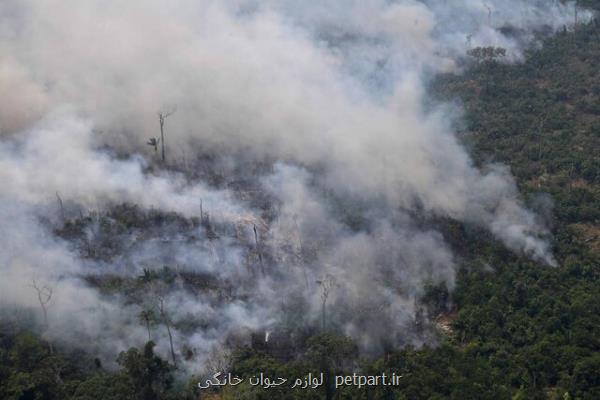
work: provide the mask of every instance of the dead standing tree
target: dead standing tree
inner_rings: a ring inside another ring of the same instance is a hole
[[[139,321],[143,323],[145,326],[147,330],[148,336],[148,341],[152,341],[151,334],[151,328],[152,324],[156,321],[156,317],[153,310],[151,309],[144,309],[139,313],[138,317]]]
[[[326,276],[321,280],[315,282],[321,286],[322,315],[322,329],[324,333],[326,330],[326,304],[331,290],[336,286],[336,282],[335,277],[330,274],[326,274]]]
[[[255,246],[258,256],[261,269],[261,272],[263,276],[265,275],[265,271],[263,259],[262,254],[262,250],[259,245],[258,235],[257,228],[255,224],[253,224],[253,229],[255,241]]]
[[[159,293],[158,298],[158,308],[161,318],[167,329],[169,339],[171,356],[172,357],[173,365],[177,367],[175,351],[174,350],[173,339],[171,329],[171,321],[165,307],[165,299],[163,295]]]
[[[66,219],[66,217],[63,202],[61,197],[60,196],[58,190],[56,193],[56,196],[61,214],[62,222],[65,223]]]
[[[44,321],[44,328],[47,329],[48,327],[48,319],[47,308],[52,298],[53,293],[53,289],[45,285],[40,287],[34,278],[30,286],[36,291],[39,303],[43,313]]]
[[[492,9],[489,5],[485,4],[484,5],[488,12],[487,17],[487,22],[489,27],[493,26],[492,25]]]
[[[298,218],[296,214],[292,218],[294,223],[299,251],[298,252],[297,257],[302,265],[303,269],[303,274],[305,279],[306,289],[309,290],[309,280],[307,271],[307,267],[304,261],[304,249],[302,237],[302,232],[298,223]]]
[[[164,128],[165,120],[170,116],[176,111],[176,108],[175,108],[168,112],[160,111],[158,113],[160,127],[160,131],[161,157],[161,158],[164,164],[165,160],[165,149]],[[158,142],[154,144],[158,145]]]
[[[53,289],[47,285],[39,286],[34,278],[30,286],[36,291],[39,303],[43,313],[44,325],[44,331],[47,331],[49,329],[48,314],[48,307],[52,299],[53,293]],[[49,345],[50,352],[53,353],[53,348],[52,344],[48,341]]]

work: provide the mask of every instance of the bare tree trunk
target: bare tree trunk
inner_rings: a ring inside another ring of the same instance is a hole
[[[176,358],[174,350],[172,334],[171,332],[169,323],[166,323],[167,330],[169,338],[170,344],[170,349],[173,362],[173,363],[176,367],[177,364],[176,361]]]
[[[326,330],[326,297],[322,302],[322,331],[325,332]]]
[[[263,261],[262,254],[261,250],[259,246],[257,230],[256,225],[253,225],[253,229],[255,238],[255,244],[256,250],[258,254],[262,274],[264,275],[265,273],[264,265]]]
[[[309,282],[307,270],[307,267],[304,261],[303,253],[304,249],[301,231],[296,218],[294,218],[294,222],[296,230],[297,237],[299,245],[299,249],[300,253],[298,258],[302,265],[304,278],[305,278],[306,289],[309,290]]]
[[[322,309],[322,329],[324,333],[326,330],[326,303],[329,296],[331,289],[337,284],[335,279],[332,275],[327,274],[322,280],[316,282],[321,286],[322,292],[321,291]]]
[[[48,326],[47,305],[50,301],[53,293],[52,289],[47,286],[39,287],[34,279],[30,285],[37,293],[38,300],[41,308],[43,312],[44,322],[44,326],[47,330]]]
[[[45,285],[40,288],[37,283],[33,278],[31,286],[36,291],[39,303],[43,313],[44,323],[44,331],[47,331],[49,328],[48,316],[47,307],[51,300],[53,293],[53,289]],[[48,341],[50,353],[53,353],[54,351],[52,343]]]
[[[161,113],[159,116],[160,127],[161,139],[161,158],[164,163],[165,160],[165,150],[164,131],[164,117]]]
[[[66,219],[65,217],[65,213],[64,209],[63,202],[57,190],[56,195],[57,199],[61,213],[61,215],[63,223],[64,223]]]
[[[167,112],[162,112],[162,111],[158,113],[159,119],[161,138],[160,136],[161,148],[161,158],[164,164],[166,158],[165,155],[165,146],[164,129],[164,125],[166,118],[167,118],[175,112],[175,108],[171,111]]]
[[[176,358],[174,349],[172,333],[171,332],[170,326],[170,322],[164,306],[164,298],[160,297],[159,300],[159,310],[162,317],[164,323],[167,329],[170,345],[170,350],[172,358],[173,363],[176,368],[177,365]]]
[[[146,326],[148,335],[148,341],[151,341],[152,340],[151,337],[150,322],[147,318],[146,322]]]

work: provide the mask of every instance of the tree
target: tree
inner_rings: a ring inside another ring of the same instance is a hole
[[[61,214],[62,222],[64,223],[66,220],[64,207],[62,199],[57,190],[56,195],[59,207]]]
[[[161,137],[160,135],[161,151],[161,158],[164,163],[165,161],[165,149],[164,128],[165,120],[170,116],[177,110],[175,109],[171,109],[173,110],[167,112],[161,111],[158,114],[159,118],[160,130]],[[156,145],[158,144],[157,142]]]
[[[324,333],[326,329],[326,303],[330,293],[331,289],[335,286],[336,282],[335,277],[329,274],[325,274],[327,275],[321,280],[315,282],[321,286],[322,316],[322,329]]]
[[[139,313],[138,317],[140,321],[141,322],[146,326],[148,335],[148,341],[152,341],[151,334],[151,325],[155,323],[156,319],[156,316],[153,310],[149,308],[145,309],[144,309]]]
[[[325,398],[328,400],[333,398],[335,389],[333,383],[333,375],[340,371],[349,369],[357,358],[358,353],[358,349],[356,345],[349,337],[323,333],[310,338],[307,343],[308,348],[307,357],[311,364],[318,367],[318,370],[322,371],[325,376],[324,383]]]
[[[495,61],[506,56],[506,49],[500,47],[489,46],[485,47],[476,47],[467,51],[468,55],[476,59],[478,63],[485,62],[490,62]]]
[[[176,361],[176,357],[174,349],[173,340],[171,329],[171,321],[169,316],[166,310],[165,303],[165,299],[163,295],[159,293],[158,298],[158,304],[159,312],[163,322],[167,329],[168,334],[173,365],[176,367],[177,365]]]
[[[253,224],[253,229],[255,241],[255,245],[256,249],[259,259],[261,270],[261,272],[264,276],[265,272],[263,260],[262,253],[261,249],[259,245],[258,234],[257,229],[255,224]]]
[[[491,25],[492,10],[490,6],[486,4],[484,4],[484,5],[488,12],[487,20],[488,26],[490,26],[491,28],[492,23]]]
[[[44,342],[29,333],[22,333],[14,338],[14,342],[5,357],[0,357],[3,367],[7,365],[7,374],[0,382],[0,398],[15,399],[64,399],[62,374],[65,366],[64,360],[59,356],[51,354]]]
[[[44,323],[44,330],[48,329],[49,324],[48,323],[48,316],[47,309],[50,302],[52,298],[53,293],[53,289],[47,285],[39,286],[34,278],[30,286],[36,291],[39,303],[43,313]]]
[[[168,363],[157,356],[154,352],[155,342],[149,341],[145,346],[142,354],[137,348],[132,348],[125,352],[121,352],[116,361],[122,366],[134,389],[135,397],[141,400],[156,400],[164,397],[164,394],[172,387],[173,379],[171,372],[172,368]]]
[[[101,372],[90,377],[83,381],[78,382],[71,395],[67,397],[70,400],[131,400],[140,396],[139,392],[134,387],[128,374],[122,372],[114,373],[109,373]]]
[[[597,398],[600,396],[600,354],[596,353],[580,360],[574,367],[572,381],[572,391],[576,398],[588,399]]]

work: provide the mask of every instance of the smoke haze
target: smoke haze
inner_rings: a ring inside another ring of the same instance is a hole
[[[318,328],[325,282],[331,283],[328,319],[330,326],[353,337],[366,352],[379,352],[387,345],[421,344],[433,340],[414,326],[425,284],[455,286],[456,260],[440,232],[419,226],[412,215],[449,218],[484,228],[511,250],[546,265],[556,265],[547,243],[547,230],[522,203],[509,169],[499,164],[477,169],[451,129],[457,117],[448,106],[428,107],[427,82],[439,72],[459,72],[467,64],[466,51],[477,46],[495,46],[507,49],[506,62],[519,62],[527,46],[536,46],[536,33],[573,25],[576,9],[572,2],[494,0],[482,1],[266,1],[50,0],[3,0],[0,6],[0,123],[0,208],[5,245],[0,253],[0,303],[6,306],[40,307],[30,284],[34,279],[54,287],[47,336],[74,344],[79,337],[93,338],[107,360],[129,346],[142,344],[148,335],[137,317],[142,305],[163,295],[174,324],[177,349],[192,348],[196,356],[185,362],[192,370],[204,364],[210,349],[259,329],[291,329],[285,321]],[[122,233],[123,246],[107,257],[82,257],[83,248],[101,240],[101,215],[120,203],[138,204],[143,215],[174,212],[188,219],[200,218],[200,202],[211,224],[160,225],[153,234],[132,230]],[[176,278],[168,289],[156,287],[136,302],[100,292],[88,284],[85,276],[139,276],[144,268],[168,265],[215,278],[222,289],[195,292]],[[83,243],[52,234],[63,227],[62,212],[70,219],[93,210]],[[159,135],[157,112],[175,111],[165,120],[167,168],[160,168],[159,156],[145,142]],[[207,181],[198,171],[208,163],[210,169],[232,174],[223,185]],[[155,327],[160,351],[167,355],[166,333]],[[579,21],[589,20],[592,14],[579,9]],[[253,171],[243,169],[251,163],[266,165]],[[235,188],[238,177],[248,188]],[[264,197],[272,206],[257,205]],[[214,154],[208,162],[199,155]]]

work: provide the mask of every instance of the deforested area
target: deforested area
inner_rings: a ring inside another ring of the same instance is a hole
[[[0,399],[595,399],[600,397],[600,41],[597,1],[435,0],[293,1],[129,0],[3,0],[0,4],[0,360]]]

